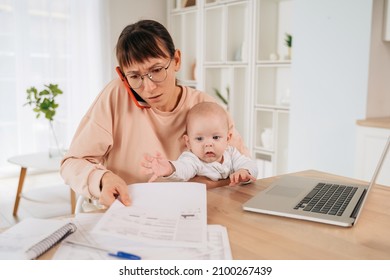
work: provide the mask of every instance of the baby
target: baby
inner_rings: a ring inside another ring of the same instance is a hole
[[[188,150],[183,152],[177,160],[171,161],[163,158],[159,152],[155,156],[145,155],[141,165],[147,174],[153,174],[149,181],[153,181],[160,177],[182,181],[186,181],[198,175],[207,177],[215,181],[230,178],[230,184],[231,186],[241,183],[247,183],[256,180],[258,171],[255,161],[242,154],[235,147],[228,145],[232,134],[229,130],[228,117],[226,111],[218,104],[211,102],[205,102],[195,105],[188,113],[186,121],[186,134],[183,136]]]

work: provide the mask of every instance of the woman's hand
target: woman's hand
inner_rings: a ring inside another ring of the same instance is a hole
[[[111,172],[106,172],[101,179],[101,183],[102,187],[100,196],[99,201],[102,205],[109,206],[115,201],[115,199],[119,197],[120,201],[125,205],[128,206],[131,204],[131,200],[128,191],[127,185],[123,179]]]

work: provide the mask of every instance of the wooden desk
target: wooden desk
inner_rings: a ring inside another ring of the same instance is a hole
[[[8,159],[9,162],[20,166],[21,167],[18,185],[13,211],[13,215],[16,216],[18,209],[21,196],[22,198],[22,193],[24,182],[27,172],[27,168],[33,168],[46,171],[59,171],[61,158],[57,157],[49,157],[48,153],[34,153],[32,154],[28,154],[15,156]],[[74,213],[76,203],[75,192],[70,188],[71,209],[71,213]]]
[[[207,191],[207,208],[208,224],[220,224],[227,227],[233,258],[246,260],[255,259],[280,259],[284,260],[295,259],[301,260],[306,259],[332,260],[339,259],[390,259],[390,188],[375,185],[370,194],[357,224],[350,228],[344,228],[336,226],[249,212],[242,210],[242,204],[258,192],[264,189],[272,183],[276,177],[258,180],[256,183],[243,186],[215,188]],[[308,170],[294,174],[300,176],[318,177],[320,176],[331,179],[343,178],[348,182],[362,182],[357,180],[345,178],[321,172]],[[52,249],[39,259],[50,259],[54,253]]]
[[[390,259],[390,188],[376,185],[371,191],[357,224],[350,228],[345,228],[312,222],[242,211],[242,204],[258,192],[264,189],[272,183],[276,177],[259,180],[255,183],[247,186],[225,187],[209,190],[207,195],[208,207],[208,224],[220,224],[227,227],[232,253],[234,259],[319,259],[323,260],[332,259]],[[303,171],[295,175],[314,177],[324,176],[330,179],[337,179],[342,177],[316,171]],[[356,180],[344,178],[348,182],[360,182]]]

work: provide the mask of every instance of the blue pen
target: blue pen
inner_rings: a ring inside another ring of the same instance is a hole
[[[118,258],[132,260],[139,260],[142,258],[138,256],[133,254],[128,253],[121,251],[116,252],[118,253],[108,253],[109,256],[112,256]]]
[[[102,248],[95,245],[74,241],[66,240],[65,243],[71,244],[73,247],[74,245],[88,248],[108,252],[108,255],[111,256],[118,258],[132,260],[139,260],[142,258],[138,256],[128,253],[121,251],[116,252],[118,253],[110,253],[108,249]]]

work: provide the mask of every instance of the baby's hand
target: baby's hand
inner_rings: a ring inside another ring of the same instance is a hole
[[[251,175],[246,169],[239,169],[239,170],[235,172],[230,175],[230,182],[229,186],[233,186],[244,182],[254,181],[257,179]]]
[[[161,156],[161,153],[157,152],[155,156],[151,156],[150,154],[145,154],[143,159],[141,162],[141,166],[143,169],[145,174],[153,174],[151,178],[150,178],[148,182],[152,182],[154,181],[159,177],[168,176],[172,174],[174,170],[173,169],[172,165],[169,161]]]

